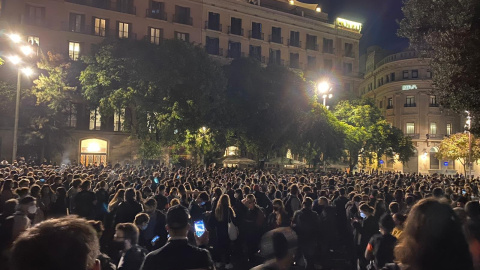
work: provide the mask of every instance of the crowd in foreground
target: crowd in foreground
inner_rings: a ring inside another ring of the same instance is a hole
[[[451,176],[432,176],[413,174],[364,172],[348,175],[343,172],[324,172],[304,170],[288,172],[251,169],[219,168],[179,168],[161,165],[151,166],[59,166],[15,163],[11,165],[4,164],[0,169],[0,269],[22,270],[47,269],[51,270],[70,269],[74,270],[107,269],[131,270],[176,269],[356,269],[399,269],[403,270],[480,269],[480,228],[479,179],[467,179],[461,175]]]

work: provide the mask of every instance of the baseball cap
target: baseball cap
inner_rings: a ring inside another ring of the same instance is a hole
[[[184,206],[178,205],[176,205],[168,209],[166,217],[167,224],[170,228],[175,229],[180,229],[185,228],[188,224],[188,223],[190,216],[188,210]]]

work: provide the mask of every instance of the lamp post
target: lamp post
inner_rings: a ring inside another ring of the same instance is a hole
[[[472,164],[470,163],[472,162],[471,159],[472,146],[471,145],[471,116],[469,111],[466,111],[467,115],[467,118],[466,125],[468,129],[469,139],[469,148],[468,159],[469,173],[469,177],[471,177]]]
[[[15,110],[14,129],[13,142],[12,161],[12,165],[16,158],[18,143],[18,127],[19,115],[20,95],[22,72],[27,77],[33,74],[33,70],[27,67],[23,68],[18,66],[18,65],[22,63],[22,60],[19,56],[15,55],[8,58],[12,64],[17,66],[17,85],[16,94]],[[25,56],[30,56],[33,52],[32,48],[26,45],[19,48]],[[21,42],[21,37],[17,34],[12,34],[8,36],[12,42],[17,44]]]
[[[331,84],[327,81],[323,81],[318,84],[317,89],[320,94],[322,94],[323,102],[323,106],[327,107],[328,110],[328,107],[326,106],[326,102],[327,98],[332,98],[333,96],[332,94],[328,94],[332,89]]]

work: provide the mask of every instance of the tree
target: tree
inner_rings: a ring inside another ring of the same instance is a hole
[[[468,163],[470,154],[469,139],[469,133],[457,133],[449,136],[449,137],[442,140],[438,149],[436,156],[438,159],[457,160],[462,164],[465,174],[466,172],[466,166]],[[471,162],[475,161],[480,159],[480,139],[476,138],[472,134],[471,141]]]
[[[206,54],[203,48],[178,40],[167,40],[160,44],[156,45],[141,41],[116,40],[103,42],[96,50],[93,56],[84,58],[87,66],[80,77],[86,99],[94,105],[99,106],[102,116],[112,116],[115,110],[119,108],[124,108],[128,111],[127,128],[131,134],[142,141],[147,140],[157,141],[166,146],[184,143],[188,136],[197,134],[202,126],[215,130],[221,130],[225,123],[225,90],[226,80],[220,66]]]
[[[362,159],[359,161],[365,164],[371,162],[375,159],[379,163],[380,157],[385,156],[392,158],[395,154],[399,154],[399,160],[403,163],[407,162],[414,154],[414,147],[410,139],[403,135],[402,131],[397,128],[390,125],[381,114],[380,110],[374,105],[372,100],[366,99],[361,100],[347,101],[342,101],[336,106],[334,114],[342,124],[346,137],[345,145],[347,157],[351,171],[358,162],[361,155]]]
[[[467,110],[474,116],[474,131],[479,134],[480,104],[480,53],[478,49],[480,45],[480,0],[406,0],[402,9],[405,17],[400,23],[399,35],[410,39],[410,44],[412,48],[419,52],[420,56],[427,58],[430,63],[433,74],[433,84],[434,92],[439,95],[441,104],[460,112]]]

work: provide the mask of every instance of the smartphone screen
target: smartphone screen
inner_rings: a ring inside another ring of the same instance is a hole
[[[466,195],[466,191],[464,190],[462,190],[462,195]]]
[[[159,182],[158,178],[156,177],[155,176],[154,181],[157,185]]]
[[[157,236],[155,236],[151,241],[152,246],[159,238],[158,234]]]
[[[196,235],[199,237],[201,237],[205,231],[205,226],[203,220],[198,220],[200,221],[195,221],[194,226]]]
[[[366,214],[362,212],[360,212],[360,216],[364,219],[366,218]]]
[[[44,183],[45,181],[45,179],[40,179],[40,182]]]

